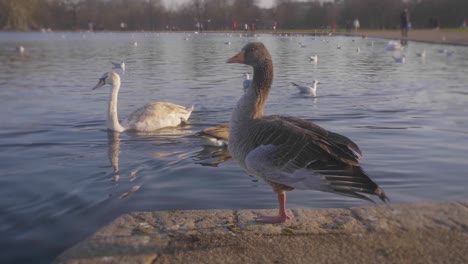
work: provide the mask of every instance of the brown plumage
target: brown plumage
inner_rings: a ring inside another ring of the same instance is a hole
[[[278,196],[280,207],[280,212],[278,216],[272,217],[263,216],[256,220],[263,222],[283,222],[291,218],[285,212],[285,191],[295,189],[312,189],[336,193],[372,201],[366,194],[376,195],[383,201],[388,199],[382,189],[366,175],[360,166],[359,157],[361,151],[355,143],[345,136],[331,132],[313,123],[294,117],[276,115],[264,116],[263,111],[273,80],[273,63],[270,55],[263,43],[248,43],[236,56],[228,60],[229,63],[242,63],[252,66],[254,70],[253,80],[251,85],[238,102],[231,116],[229,140],[229,149],[231,154],[248,173],[261,178],[271,185]]]

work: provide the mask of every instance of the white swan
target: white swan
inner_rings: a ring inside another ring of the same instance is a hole
[[[313,86],[302,85],[292,82],[290,83],[293,85],[298,88],[301,93],[305,93],[309,94],[313,96],[316,96],[317,84],[320,83],[316,80],[313,80],[312,85]]]
[[[230,154],[248,174],[264,179],[277,194],[280,209],[278,216],[261,216],[255,220],[259,222],[275,223],[284,222],[291,218],[286,212],[286,192],[295,189],[311,189],[335,193],[370,200],[365,194],[375,195],[384,201],[389,200],[384,192],[363,170],[360,166],[359,158],[360,150],[356,144],[345,136],[329,131],[311,122],[296,117],[276,115],[264,116],[264,109],[273,81],[273,64],[271,56],[265,46],[259,42],[247,44],[238,54],[231,58],[226,62],[246,64],[253,67],[253,80],[249,88],[238,101],[231,115],[228,146]]]
[[[99,80],[98,84],[92,89],[94,90],[107,84],[112,86],[109,96],[108,112],[107,113],[106,126],[108,129],[120,132],[127,130],[144,131],[152,131],[166,127],[175,127],[188,120],[193,109],[194,108],[188,109],[182,106],[167,102],[155,102],[149,103],[133,112],[127,119],[123,121],[123,125],[119,124],[117,109],[117,103],[118,93],[121,85],[120,76],[114,72],[110,72],[104,74]]]

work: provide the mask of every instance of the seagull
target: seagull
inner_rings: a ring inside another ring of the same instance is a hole
[[[426,56],[426,52],[424,48],[422,52],[418,52],[415,54],[419,57],[425,58],[424,57]]]
[[[360,52],[360,48],[358,46],[356,49],[357,54],[358,53]]]
[[[311,62],[318,62],[318,56],[316,55],[312,55],[314,56],[309,56]]]
[[[16,50],[20,55],[24,55],[25,49],[23,46],[18,46],[17,45]]]
[[[136,41],[133,43],[133,47],[134,45],[135,47],[139,45],[138,44]]]
[[[308,46],[303,44],[302,43],[302,42],[297,43],[299,44],[301,48],[304,48]]]
[[[293,82],[291,82],[292,85],[298,88],[301,93],[304,93],[309,94],[315,97],[316,96],[317,84],[320,83],[316,80],[313,80],[312,85],[312,86],[305,85],[301,85]]]
[[[249,73],[245,72],[247,73],[244,73],[244,77],[243,86],[244,92],[248,89],[251,83],[251,79]]]
[[[109,62],[113,65],[112,69],[121,69],[124,73],[125,71],[125,63],[123,60],[121,63]]]
[[[225,42],[224,44],[229,45],[231,45],[231,42],[227,41],[229,42]]]

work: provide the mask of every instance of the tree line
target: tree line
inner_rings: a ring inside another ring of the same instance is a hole
[[[0,0],[0,30],[39,30],[43,29],[60,30],[143,30],[147,31],[180,30],[244,30],[246,26],[257,29],[272,29],[274,24],[280,29],[323,29],[335,25],[339,28],[346,28],[355,18],[359,19],[362,28],[397,28],[399,24],[399,14],[403,8],[409,8],[411,24],[415,28],[433,27],[436,20],[441,27],[459,27],[468,17],[468,0],[346,0],[297,2],[293,0],[275,0],[273,8],[260,8],[256,0],[193,0],[176,8],[166,7],[161,0]]]

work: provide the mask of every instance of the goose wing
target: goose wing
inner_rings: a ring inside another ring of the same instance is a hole
[[[388,199],[376,183],[371,180],[359,166],[359,158],[357,154],[361,153],[356,144],[346,137],[326,130],[317,125],[298,118],[279,116],[270,116],[258,120],[252,124],[251,130],[252,146],[245,159],[245,164],[249,173],[263,178],[274,183],[282,184],[293,188],[304,189],[312,189],[331,192],[369,200],[371,199],[359,193],[376,194],[383,200]]]

